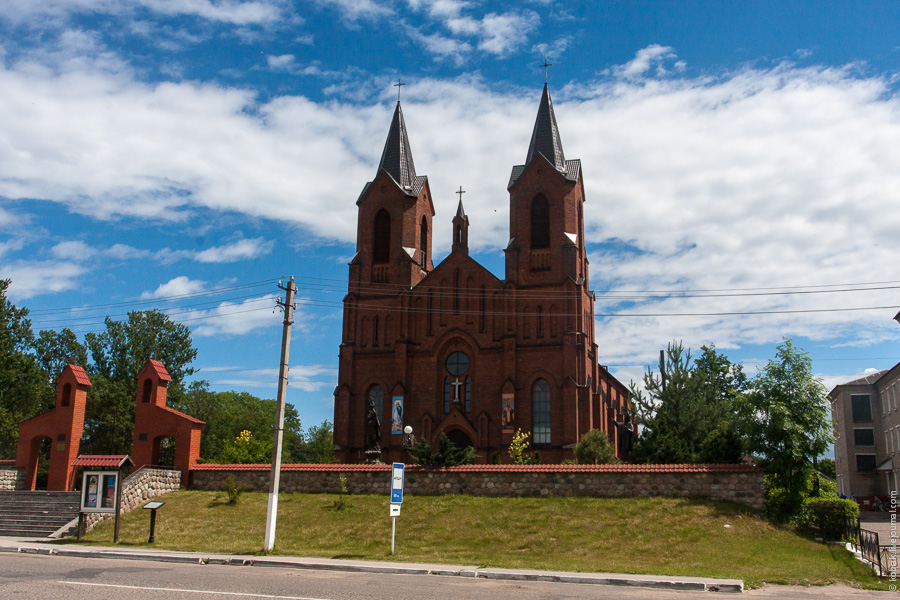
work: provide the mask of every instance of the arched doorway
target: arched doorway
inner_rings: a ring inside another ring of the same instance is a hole
[[[154,440],[152,457],[154,465],[173,468],[175,464],[176,438],[174,436],[160,436]]]
[[[42,437],[32,441],[32,459],[34,462],[34,490],[48,490],[48,485],[52,445],[52,439],[49,437]]]
[[[459,429],[455,429],[447,433],[447,436],[452,443],[457,447],[461,449],[472,447],[473,445],[472,441],[466,433]]]

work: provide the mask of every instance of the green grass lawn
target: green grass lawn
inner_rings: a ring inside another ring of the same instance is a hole
[[[275,554],[339,558],[412,561],[496,567],[738,578],[755,587],[765,582],[820,585],[839,581],[874,589],[888,589],[840,545],[818,543],[776,526],[739,505],[697,500],[660,498],[494,498],[465,496],[407,497],[397,522],[396,555],[390,556],[390,522],[387,496],[350,496],[350,509],[334,510],[336,495],[281,494],[280,499]],[[237,505],[228,505],[214,492],[181,491],[164,496],[165,506],[158,512],[155,548],[233,554],[258,554],[263,546],[267,493],[244,493]],[[147,546],[149,511],[135,510],[121,518],[120,545]],[[106,522],[83,538],[89,543],[112,544],[112,520]]]

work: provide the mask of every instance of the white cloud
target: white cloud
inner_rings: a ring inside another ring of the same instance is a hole
[[[285,54],[283,55],[270,55],[267,57],[267,61],[269,68],[276,69],[284,69],[294,64],[295,60],[295,56],[292,54]]]
[[[79,262],[89,259],[97,253],[97,251],[84,242],[79,240],[72,240],[58,243],[49,250],[51,254],[54,258]]]
[[[185,276],[179,276],[159,286],[153,292],[145,292],[140,295],[141,299],[150,299],[179,297],[194,294],[201,291],[205,288],[205,282],[196,280],[192,280]]]
[[[675,52],[671,47],[654,44],[638,51],[634,59],[622,66],[616,69],[620,76],[627,78],[635,78],[643,76],[655,65],[657,75],[662,75],[666,72],[662,62],[666,59],[676,58]],[[679,71],[685,67],[682,62]]]
[[[276,21],[282,16],[283,2],[279,0],[135,0],[126,3],[119,0],[42,0],[38,1],[0,0],[0,18],[14,22],[45,26],[47,19],[61,21],[70,15],[92,13],[99,13],[115,15],[128,15],[138,6],[166,15],[177,15],[194,16],[209,20],[237,25],[268,24]]]
[[[309,392],[332,388],[336,385],[338,372],[334,367],[323,365],[291,365],[288,374],[288,385],[292,388],[297,388]],[[279,372],[278,368],[264,369],[243,369],[239,367],[224,367],[220,368],[204,368],[201,372],[224,371],[236,371],[235,376],[212,381],[211,385],[251,387],[264,387],[277,388]]]
[[[273,243],[262,238],[256,238],[254,239],[242,239],[230,244],[223,246],[210,248],[197,253],[194,258],[199,262],[208,263],[225,263],[254,258],[270,253],[273,247]]]
[[[103,252],[104,254],[110,257],[122,260],[126,260],[144,258],[151,256],[149,251],[139,249],[125,244],[118,243]]]
[[[318,4],[335,8],[349,21],[353,23],[360,20],[373,20],[393,14],[393,10],[388,6],[375,0],[313,0]]]
[[[171,315],[174,320],[185,324],[192,328],[192,334],[196,337],[205,337],[225,335],[242,335],[261,328],[274,327],[280,324],[283,319],[275,304],[276,296],[265,296],[246,300],[240,303],[224,302],[213,309],[190,311]],[[299,317],[299,313],[294,313]]]
[[[40,295],[74,289],[78,287],[79,279],[87,270],[82,266],[71,262],[39,261],[18,261],[11,264],[0,264],[0,279],[12,279],[8,290],[9,296],[14,300],[26,299]]]

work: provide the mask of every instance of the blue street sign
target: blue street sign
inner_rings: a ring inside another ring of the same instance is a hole
[[[403,494],[404,471],[405,465],[402,463],[392,463],[391,503],[402,504]]]

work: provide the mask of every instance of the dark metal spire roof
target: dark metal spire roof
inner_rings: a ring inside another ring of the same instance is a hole
[[[460,198],[457,211],[456,216],[462,218],[467,218],[467,216],[464,210],[463,205],[461,198]]]
[[[527,167],[537,155],[541,155],[564,177],[570,181],[577,181],[581,167],[580,160],[566,160],[564,154],[557,124],[547,84],[545,83],[525,164],[513,167],[508,186],[512,187]]]
[[[566,172],[566,162],[547,84],[545,83],[525,164],[528,165],[538,153],[542,154],[561,174]]]
[[[398,185],[406,191],[411,191],[416,184],[417,178],[406,127],[399,100],[398,100],[379,166],[379,172],[383,169],[396,181]]]

